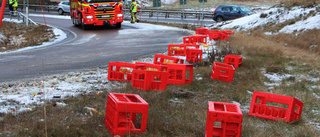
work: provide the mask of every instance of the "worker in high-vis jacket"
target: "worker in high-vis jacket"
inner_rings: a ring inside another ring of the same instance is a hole
[[[18,4],[17,0],[13,0],[13,2],[12,6],[14,11],[14,15],[17,15],[17,10]]]
[[[13,6],[12,6],[15,0],[9,0],[9,5],[10,15],[12,11],[13,13],[14,9],[13,11]]]
[[[130,5],[131,18],[131,20],[132,18],[131,23],[135,23],[135,19],[138,23],[139,21],[139,20],[137,16],[137,4],[135,0],[132,0],[132,3]]]

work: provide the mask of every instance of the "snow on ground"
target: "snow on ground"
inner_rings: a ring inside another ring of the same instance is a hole
[[[252,29],[259,26],[263,26],[269,23],[278,24],[278,23],[282,23],[289,20],[297,18],[301,16],[304,16],[310,13],[317,11],[320,6],[320,4],[315,7],[311,8],[294,7],[289,10],[284,7],[275,7],[264,10],[258,11],[254,14],[233,20],[214,24],[214,25],[210,26],[210,28],[230,29],[233,28],[239,31],[245,30]],[[309,18],[308,19],[299,21],[285,27],[278,32],[289,33],[290,33],[296,30],[300,31],[301,30],[306,30],[316,28],[320,28],[319,19],[320,15],[319,11],[316,15]],[[267,17],[261,17],[261,15],[265,15]]]

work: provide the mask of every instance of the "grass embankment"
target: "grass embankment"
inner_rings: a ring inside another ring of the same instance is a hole
[[[3,23],[2,21],[1,31],[0,31],[5,37],[0,43],[0,52],[8,51],[13,50],[20,49],[25,47],[34,46],[38,45],[44,42],[47,42],[55,37],[53,32],[50,28],[50,27],[42,25],[29,25],[28,28],[25,24],[21,23],[8,22],[4,21]]]
[[[319,123],[320,115],[318,111],[320,107],[320,101],[315,95],[319,96],[320,89],[310,87],[320,85],[312,81],[308,78],[320,78],[320,64],[317,60],[319,59],[319,47],[311,48],[307,42],[310,37],[320,36],[320,30],[310,30],[296,37],[289,35],[282,35],[268,36],[259,32],[253,33],[239,32],[232,36],[228,44],[221,42],[218,46],[223,52],[214,54],[222,56],[226,54],[233,53],[242,55],[244,59],[242,66],[236,70],[233,82],[227,83],[210,79],[210,76],[212,67],[205,63],[196,64],[194,70],[194,79],[191,84],[179,86],[173,85],[169,85],[166,91],[160,92],[146,92],[131,88],[131,83],[123,83],[123,88],[105,91],[99,95],[91,94],[71,98],[63,101],[68,105],[64,107],[55,106],[51,103],[47,105],[47,124],[49,136],[111,136],[104,124],[105,117],[95,114],[91,115],[84,107],[92,107],[105,114],[107,96],[109,92],[126,93],[138,94],[149,103],[149,109],[147,131],[141,135],[130,135],[133,136],[204,136],[206,120],[207,105],[208,101],[235,103],[240,103],[244,117],[243,119],[242,136],[319,136],[319,130],[316,130],[312,122]],[[253,91],[270,92],[283,95],[296,97],[304,102],[303,112],[301,120],[294,123],[289,123],[267,120],[249,116],[248,112]],[[23,136],[44,136],[43,108],[40,107],[33,111],[15,116],[10,115],[4,115],[2,123],[0,126],[1,131]],[[263,70],[268,73],[287,74],[291,74],[292,76],[282,81],[279,86],[270,87],[263,83],[273,83],[263,75]],[[320,43],[320,39],[315,37],[315,43]],[[216,57],[214,61],[221,62],[220,57]],[[201,80],[195,80],[200,77],[204,79]]]

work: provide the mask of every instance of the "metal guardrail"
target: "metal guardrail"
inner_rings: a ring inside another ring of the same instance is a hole
[[[22,23],[26,23],[27,22],[27,18],[26,15],[25,15],[22,13],[21,12],[9,11],[10,20],[15,17],[17,17],[18,21],[20,21],[20,19],[24,22]],[[32,24],[36,25],[38,24],[29,18],[28,19],[28,24],[32,23]]]
[[[161,15],[159,16],[164,16],[165,18],[176,17],[184,18],[186,19],[187,17],[194,18],[198,18],[196,19],[200,20],[202,16],[202,11],[187,11],[185,10],[183,14],[183,11],[181,10],[156,10],[140,9],[139,11],[138,9],[138,14],[143,13],[147,14],[150,16],[148,17],[153,17],[157,12]],[[204,17],[202,18],[212,18],[213,16],[213,12],[211,11],[204,11],[203,14]],[[127,9],[124,10],[127,12],[129,12],[129,10]],[[184,14],[184,16],[182,15]]]
[[[201,19],[202,15],[202,11],[191,11],[185,10],[183,14],[183,11],[181,10],[165,10],[159,9],[158,11],[153,9],[138,9],[138,14],[146,14],[150,17],[154,17],[157,12],[158,12],[160,16],[164,16],[166,18],[174,17],[185,18],[186,20],[187,16],[189,18],[195,18],[199,20]],[[57,12],[57,10],[58,6],[54,5],[42,5],[43,9],[43,11],[52,12]],[[213,16],[213,12],[211,11],[204,11],[203,15],[205,19],[206,18],[212,18]],[[39,5],[29,5],[29,9],[32,10],[37,11],[41,11],[41,6]],[[20,5],[19,5],[18,9],[22,9],[20,10],[23,11],[23,4],[22,4]],[[125,12],[129,13],[129,9],[124,9]],[[184,14],[184,16],[182,15]]]

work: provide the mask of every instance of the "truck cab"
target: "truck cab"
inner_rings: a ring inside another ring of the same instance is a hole
[[[114,25],[116,25],[117,28],[121,28],[121,24],[123,21],[123,9],[122,0],[70,0],[70,16],[72,21],[75,26],[80,26],[84,29],[85,29],[89,26]]]

